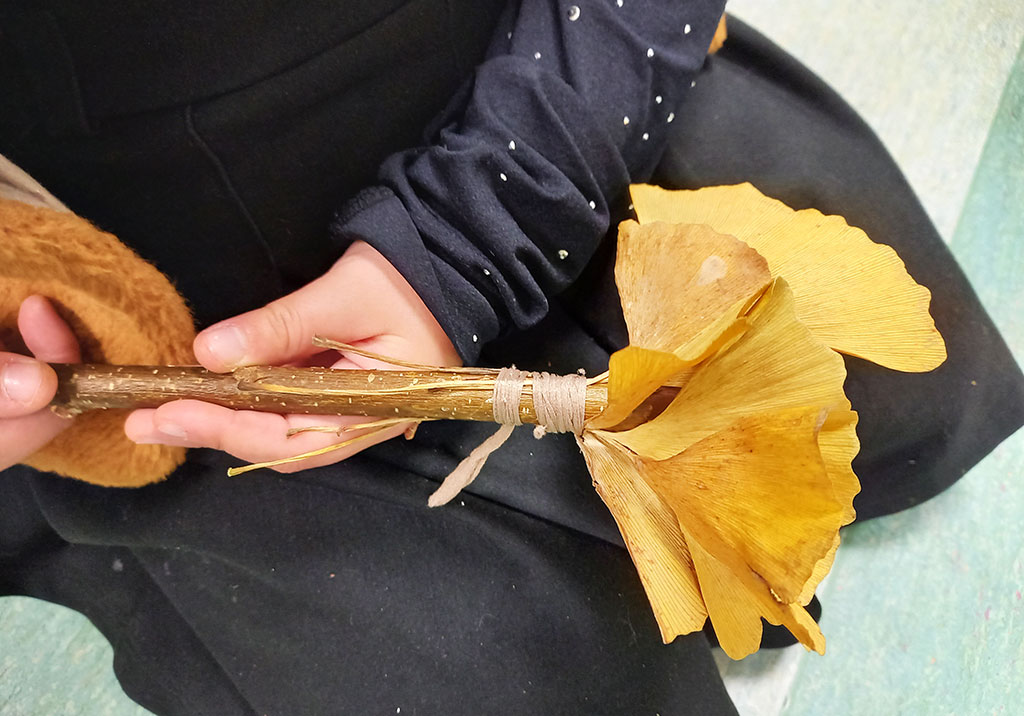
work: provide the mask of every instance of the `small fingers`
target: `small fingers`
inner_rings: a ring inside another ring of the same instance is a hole
[[[380,347],[388,351],[382,354],[437,365],[457,365],[461,361],[447,336],[415,291],[387,259],[368,244],[357,240],[328,272],[305,286],[260,308],[225,320],[206,329],[196,337],[193,347],[197,360],[208,369],[220,372],[243,365],[263,364],[274,365],[302,363],[321,351],[312,344],[313,335],[324,335],[341,342],[354,343],[390,336]]]
[[[67,323],[61,318],[48,300],[40,295],[33,295],[22,301],[18,317],[18,326],[26,346],[39,360],[51,363],[76,363],[81,361],[79,343]]]
[[[193,345],[194,353],[201,364],[210,370],[225,371],[243,365],[263,364],[278,365],[299,361],[320,351],[311,341],[316,332],[326,332],[339,336],[339,340],[357,340],[366,336],[371,328],[367,310],[354,310],[351,304],[355,296],[351,281],[339,280],[335,273],[330,272],[303,287],[258,309],[233,317],[206,329],[197,336]]]
[[[77,362],[79,358],[78,344],[72,332],[46,299],[39,296],[31,296],[23,301],[19,311],[18,327],[25,344],[38,360],[14,353],[0,352],[0,471],[24,459],[44,446],[71,424],[71,420],[58,417],[47,408],[57,389],[57,376],[47,362]]]
[[[8,353],[0,353],[0,419],[23,417],[41,410],[52,400],[57,388],[57,377],[52,368],[44,363],[20,355]],[[5,427],[5,432],[11,431]]]
[[[358,417],[287,415],[234,410],[198,401],[185,400],[174,402],[152,409],[134,411],[126,421],[125,431],[129,438],[138,443],[157,443],[189,447],[208,447],[221,450],[250,463],[280,460],[336,444],[367,432],[354,431],[338,434],[319,432],[301,432],[289,438],[288,433],[290,429],[325,425],[341,426],[365,423],[373,419]],[[273,467],[280,472],[289,472],[335,463],[369,446],[401,434],[408,426],[396,425],[362,441],[313,457]]]
[[[23,417],[3,420],[0,432],[0,470],[3,470],[21,461],[47,444],[63,430],[71,424],[72,420],[60,418],[49,410],[44,409]]]

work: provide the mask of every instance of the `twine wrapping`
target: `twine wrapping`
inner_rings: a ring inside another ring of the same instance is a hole
[[[524,385],[530,379],[534,407],[539,423],[533,434],[538,440],[548,432],[560,433],[569,432],[578,435],[583,431],[587,382],[585,375],[577,374],[560,376],[547,373],[531,373],[520,371],[513,366],[499,371],[493,390],[492,406],[494,421],[502,426],[472,451],[445,479],[428,500],[429,507],[437,507],[447,503],[476,478],[489,456],[505,442],[517,425],[521,425],[520,406]]]

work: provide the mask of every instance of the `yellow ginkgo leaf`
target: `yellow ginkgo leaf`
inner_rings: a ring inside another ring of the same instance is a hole
[[[778,601],[763,580],[729,553],[713,535],[706,536],[707,542],[703,543],[696,535],[684,528],[683,533],[690,548],[695,569],[711,621],[720,645],[727,655],[734,659],[740,659],[758,650],[762,635],[761,616],[773,625],[782,624],[806,647],[824,655],[825,639],[814,619],[799,605]],[[712,548],[724,557],[712,555]]]
[[[740,659],[754,652],[759,648],[763,632],[761,619],[763,610],[759,607],[757,598],[749,593],[738,576],[708,553],[693,536],[685,533],[687,542],[693,544],[692,556],[706,608],[720,645],[729,657]]]
[[[717,233],[704,226],[682,226],[656,223],[643,226],[628,220],[620,225],[615,275],[631,345],[674,354],[686,361],[696,361],[718,348],[734,324],[771,281],[767,263],[757,252],[733,237]]]
[[[817,437],[822,458],[831,481],[834,497],[843,507],[842,526],[853,522],[856,516],[852,501],[860,489],[860,483],[852,469],[851,463],[859,451],[859,440],[856,434],[857,414],[851,410],[833,410],[829,414]],[[797,602],[803,605],[809,603],[820,583],[830,570],[840,543],[838,532],[829,553],[817,563],[810,579],[806,582]]]
[[[631,430],[616,434],[616,439],[640,456],[661,460],[677,454],[699,440],[723,429],[739,418],[758,413],[811,406],[838,412],[849,411],[850,404],[842,389],[846,373],[842,358],[813,336],[794,316],[792,294],[783,280],[777,279],[772,287],[746,317],[751,326],[732,346],[700,364],[666,410],[652,420]],[[833,427],[827,420],[823,430]]]
[[[857,413],[849,409],[833,406],[819,434],[818,441],[824,463],[833,482],[833,487],[836,497],[844,506],[844,525],[853,522],[856,516],[852,506],[853,499],[859,491],[859,482],[850,465],[859,451],[860,444],[856,433]]]
[[[631,186],[632,201],[641,225],[656,222],[703,224],[744,241],[766,259],[773,277],[784,276],[795,294],[797,315],[818,337],[835,350],[857,356],[896,370],[915,372],[932,370],[946,359],[945,345],[928,311],[930,292],[910,277],[903,262],[891,247],[873,242],[862,230],[848,225],[843,217],[826,215],[814,209],[796,211],[781,202],[765,196],[749,183],[692,190],[671,191],[648,185]]]
[[[633,346],[628,346],[610,356],[607,381],[608,389],[607,405],[600,415],[588,423],[588,427],[595,429],[614,427],[631,415],[632,411],[656,390],[667,383],[672,377],[681,374],[690,364],[672,353]]]
[[[737,420],[727,428],[705,438],[673,457],[662,461],[640,459],[643,478],[674,513],[688,534],[694,535],[715,555],[709,535],[762,579],[777,597],[787,603],[796,601],[813,574],[816,564],[830,552],[844,513],[835,495],[817,444],[817,433],[823,418],[818,407],[754,414]]]
[[[665,642],[669,642],[677,636],[701,629],[707,616],[690,555],[674,514],[640,476],[635,460],[627,452],[603,442],[600,432],[586,432],[578,439],[596,489],[615,519],[643,584]]]
[[[730,549],[726,562],[754,574],[753,585],[767,585],[769,604],[757,596],[723,609],[733,634],[732,653],[750,653],[760,639],[760,616],[783,621],[811,648],[818,648],[820,633],[800,606],[807,603],[832,564],[838,544],[838,528],[854,519],[853,499],[860,487],[850,465],[859,447],[855,431],[856,417],[843,391],[846,369],[841,357],[823,344],[796,318],[792,293],[784,280],[778,279],[742,319],[747,330],[710,358],[690,368],[676,398],[660,415],[634,428],[604,435],[610,444],[619,444],[638,456],[646,477],[679,516],[682,526],[705,540],[716,512],[707,502],[715,497],[720,503],[719,512],[732,510],[728,519],[718,519],[728,533],[714,538]],[[734,429],[736,425],[757,426],[764,414],[795,410],[805,416],[802,432],[793,425],[765,433],[759,449],[752,453]],[[788,486],[800,496],[780,489],[771,493],[777,501],[758,493],[758,477],[783,470],[788,459],[792,472],[809,481]],[[609,380],[614,381],[617,367],[628,367],[623,379],[643,381],[636,394],[650,391],[652,382],[644,379],[642,351],[631,361],[610,365]],[[729,584],[747,577],[717,573],[704,563],[718,584]],[[720,490],[708,489],[710,482],[694,474],[724,475]],[[670,498],[672,492],[693,487],[692,479],[705,487]],[[694,472],[694,463],[716,460],[716,464]],[[789,518],[792,529],[778,532],[779,521]],[[713,612],[703,582],[701,586],[709,612]],[[806,430],[813,414],[815,430]],[[721,447],[707,454],[709,444]]]
[[[795,601],[799,604],[805,606],[811,601],[818,586],[831,569],[840,543],[840,534],[836,532],[833,543],[826,555],[819,560],[815,565],[811,576],[805,584],[798,597]]]

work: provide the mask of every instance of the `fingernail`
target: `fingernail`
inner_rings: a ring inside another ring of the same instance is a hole
[[[183,428],[175,424],[165,423],[157,427],[155,431],[149,434],[132,439],[137,444],[166,444],[168,440],[178,441],[187,439],[187,433]]]
[[[33,361],[25,360],[16,360],[9,363],[2,368],[2,389],[4,397],[16,403],[27,404],[33,400],[40,389],[42,378],[42,373],[39,365]]]
[[[184,428],[172,423],[163,423],[158,428],[158,432],[168,437],[183,440],[187,438],[187,434]]]
[[[208,350],[219,361],[226,366],[236,366],[242,363],[247,351],[247,340],[244,332],[235,325],[229,324],[212,328],[203,333],[203,339]]]

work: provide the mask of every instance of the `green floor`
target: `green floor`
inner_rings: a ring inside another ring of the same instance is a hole
[[[109,644],[84,617],[68,609],[29,598],[12,597],[0,600],[0,714],[7,716],[131,716],[151,713],[130,701],[119,688],[112,671],[112,650]]]
[[[801,648],[761,654],[739,663],[722,663],[726,680],[744,716],[832,714],[1024,714],[1024,434],[1019,432],[945,494],[910,511],[850,528],[824,591],[827,656],[805,655]],[[839,89],[879,133],[905,171],[942,234],[946,237],[1017,356],[1024,356],[1024,156],[1024,7],[1015,1],[919,3],[872,0],[734,0],[730,8],[785,46]],[[148,713],[125,698],[112,675],[110,647],[85,619],[68,610],[27,598],[0,599],[0,714],[15,716],[117,716]]]

